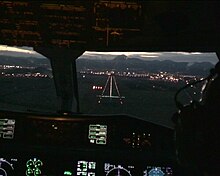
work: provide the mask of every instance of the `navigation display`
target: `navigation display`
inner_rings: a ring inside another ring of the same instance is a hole
[[[13,139],[14,137],[15,121],[14,119],[0,119],[0,138],[9,139]]]
[[[107,163],[105,163],[104,166],[104,170],[106,174],[106,176],[114,176],[119,175],[128,176],[132,176],[134,170],[134,166],[128,165],[130,166],[126,165],[127,166],[118,165]]]
[[[147,166],[146,170],[144,172],[144,176],[160,176],[167,175],[171,176],[173,175],[173,171],[171,167],[166,167],[168,166],[164,167],[159,167],[151,166]]]
[[[104,145],[107,143],[107,125],[94,124],[90,124],[89,127],[89,132],[88,139],[89,137],[89,142],[93,144]]]

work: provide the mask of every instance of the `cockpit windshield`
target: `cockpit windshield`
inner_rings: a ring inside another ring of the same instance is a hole
[[[181,87],[194,81],[202,79],[207,76],[218,60],[215,53],[205,53],[195,52],[191,53],[183,52],[86,52],[76,61],[77,67],[80,107],[81,112],[91,114],[127,114],[138,117],[145,120],[165,126],[172,127],[171,116],[176,110],[174,99],[175,92]],[[189,102],[193,99],[200,101],[201,95],[202,84],[187,90],[186,95],[180,96],[185,103]]]
[[[2,110],[32,112],[56,112],[57,108],[57,101],[55,88],[50,61],[46,58],[38,53],[34,52],[32,48],[25,47],[19,48],[0,45],[0,108]]]
[[[191,53],[183,52],[93,52],[87,51],[75,61],[76,63],[78,84],[79,104],[80,112],[84,114],[127,114],[133,116],[155,123],[169,127],[172,127],[171,116],[176,110],[174,100],[174,93],[181,87],[193,81],[199,80],[207,76],[218,60],[215,53],[205,53],[195,52]],[[58,103],[50,60],[32,50],[32,48],[14,48],[6,46],[0,46],[0,109],[4,110],[40,112],[57,112],[58,108]],[[193,87],[185,93],[182,97],[186,103],[194,99],[199,100],[201,97],[202,84],[201,86]]]

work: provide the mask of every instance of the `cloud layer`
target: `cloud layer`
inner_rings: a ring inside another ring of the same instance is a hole
[[[105,60],[114,59],[116,56],[121,55],[126,55],[128,59],[131,58],[137,58],[145,60],[170,60],[178,62],[191,62],[189,63],[198,62],[210,62],[214,64],[218,62],[218,59],[215,53],[211,53],[191,52],[192,53],[186,52],[96,52],[86,51],[80,58],[100,59]],[[4,45],[0,45],[0,56],[3,55],[11,56],[16,57],[30,57],[45,58],[45,57],[38,53],[34,51],[33,52],[33,48],[27,47],[11,47]]]

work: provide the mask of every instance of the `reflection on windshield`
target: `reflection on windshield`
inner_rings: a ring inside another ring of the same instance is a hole
[[[80,103],[80,108],[83,113],[96,114],[127,114],[136,116],[149,121],[168,126],[173,126],[170,118],[176,110],[173,98],[176,91],[181,87],[193,81],[199,80],[205,77],[209,74],[209,70],[214,67],[218,57],[213,53],[186,53],[182,52],[176,53],[131,53],[105,53],[87,52],[77,60],[78,79]],[[201,96],[201,85],[188,91],[187,96],[183,95],[183,101],[187,102],[193,98],[198,101]]]

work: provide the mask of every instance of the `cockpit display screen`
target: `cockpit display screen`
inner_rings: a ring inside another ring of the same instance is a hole
[[[121,175],[132,176],[134,170],[134,166],[130,166],[126,165],[127,166],[118,165],[107,163],[105,163],[104,168],[106,175],[106,176],[110,176]]]
[[[78,161],[77,168],[77,175],[85,175],[94,176],[97,174],[95,173],[96,167],[96,162],[86,161]]]
[[[13,139],[14,137],[15,124],[15,120],[13,119],[0,119],[0,138],[7,139]]]
[[[17,161],[19,161],[15,158],[5,159],[6,158],[1,158],[1,155],[0,158],[0,176],[5,176],[9,175],[7,176],[14,175],[15,173],[15,167],[13,166],[17,165]]]
[[[107,125],[94,124],[90,124],[89,127],[89,135],[88,133],[89,142],[93,144],[104,145],[107,143]]]
[[[168,175],[172,176],[173,175],[173,171],[171,167],[159,167],[151,166],[147,166],[146,170],[144,172],[144,176],[161,176]]]

